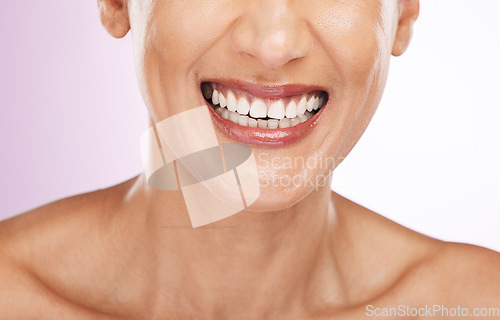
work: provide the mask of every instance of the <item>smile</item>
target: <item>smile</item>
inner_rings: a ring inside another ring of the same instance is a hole
[[[209,107],[214,124],[222,131],[231,138],[244,143],[268,146],[283,146],[291,144],[307,134],[318,122],[320,113],[329,100],[328,95],[325,91],[318,87],[299,85],[288,85],[267,87],[245,82],[235,81],[218,81],[205,81],[200,84],[200,90]]]
[[[232,88],[213,82],[207,82],[202,84],[202,92],[204,97],[214,110],[218,114],[223,118],[241,126],[264,129],[272,129],[293,127],[310,119],[324,106],[327,99],[327,95],[324,91],[316,90],[314,91],[282,98],[264,98],[258,97],[248,92]]]

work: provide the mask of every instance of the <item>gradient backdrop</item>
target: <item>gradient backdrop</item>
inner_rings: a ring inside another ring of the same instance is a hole
[[[500,6],[499,0],[421,0],[421,14],[410,49],[403,57],[394,59],[385,95],[372,123],[352,153],[334,173],[333,190],[387,217],[413,229],[441,239],[479,244],[500,251],[500,132],[500,21],[497,16]],[[147,114],[136,85],[130,37],[120,40],[109,37],[99,23],[96,0],[75,1],[59,0],[4,1],[0,13],[0,104],[1,108],[0,127],[0,220],[48,202],[71,195],[107,187],[129,179],[141,171],[139,137],[147,126]]]

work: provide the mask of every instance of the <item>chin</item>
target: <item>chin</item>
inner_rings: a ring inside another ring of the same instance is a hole
[[[285,173],[276,174],[270,175],[268,170],[259,172],[260,180],[260,195],[256,201],[246,209],[247,211],[258,212],[269,212],[285,210],[295,205],[315,191],[326,186],[330,182],[329,175],[330,170],[323,172],[319,170],[318,171],[290,170]]]

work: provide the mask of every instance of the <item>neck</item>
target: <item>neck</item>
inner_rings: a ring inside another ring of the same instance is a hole
[[[342,291],[331,240],[338,227],[329,184],[314,191],[292,207],[276,212],[240,212],[235,215],[202,227],[192,229],[181,192],[171,191],[160,191],[149,188],[142,177],[136,181],[135,195],[144,206],[141,230],[153,252],[157,278],[155,283],[164,283],[166,287],[158,289],[174,294],[177,290],[187,297],[186,304],[177,306],[182,310],[188,308],[195,313],[218,317],[228,314],[237,318],[237,313],[252,314],[259,317],[270,316],[270,310],[289,310],[290,305],[305,307],[303,301],[307,300],[322,306],[341,301]]]

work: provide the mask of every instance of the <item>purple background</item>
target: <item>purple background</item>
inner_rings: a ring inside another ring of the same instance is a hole
[[[0,14],[0,36],[2,40],[0,56],[1,84],[0,104],[2,112],[0,123],[1,168],[0,191],[1,198],[0,219],[62,197],[109,186],[130,178],[141,171],[141,163],[139,151],[139,137],[147,125],[146,111],[136,85],[130,36],[119,41],[108,35],[100,24],[96,1],[81,1],[52,0],[48,1],[10,1],[2,3]]]

